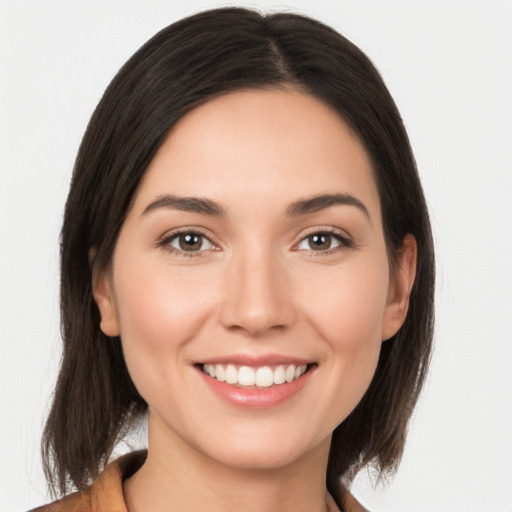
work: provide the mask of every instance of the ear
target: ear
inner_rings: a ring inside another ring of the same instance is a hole
[[[110,270],[106,269],[99,270],[93,261],[96,253],[95,249],[91,249],[89,256],[93,268],[92,275],[92,282],[93,296],[101,316],[100,328],[105,335],[112,337],[120,335],[120,331],[114,297],[112,282],[112,278]]]
[[[408,311],[410,295],[416,274],[417,245],[415,238],[408,233],[404,238],[402,245],[398,253],[398,267],[392,276],[390,281],[386,306],[383,317],[382,330],[382,341],[386,340],[395,335],[402,325],[405,320]]]

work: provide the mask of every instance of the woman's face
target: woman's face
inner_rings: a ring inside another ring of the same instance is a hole
[[[109,335],[120,334],[128,369],[137,388],[150,407],[150,448],[172,444],[230,466],[260,468],[284,466],[311,452],[328,449],[332,430],[344,420],[362,398],[374,374],[382,341],[396,333],[405,315],[409,283],[402,278],[391,279],[382,226],[379,198],[368,156],[357,138],[331,109],[310,96],[284,91],[240,91],[214,99],[185,116],[173,129],[149,166],[119,235],[110,271],[101,273],[95,282],[95,295],[102,317],[102,330]]]

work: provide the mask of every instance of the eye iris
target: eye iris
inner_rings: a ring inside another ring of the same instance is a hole
[[[314,250],[322,250],[329,249],[331,245],[331,235],[319,233],[320,234],[315,234],[308,236],[308,240],[310,247]]]
[[[182,250],[187,251],[197,251],[201,248],[202,244],[202,240],[200,235],[194,234],[185,234],[179,236],[179,245]]]

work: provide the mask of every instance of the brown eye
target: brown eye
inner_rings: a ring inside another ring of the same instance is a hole
[[[181,250],[188,251],[196,251],[201,249],[202,243],[202,236],[195,234],[183,234],[178,237],[179,245]]]
[[[341,247],[351,247],[352,243],[349,239],[337,234],[326,232],[315,232],[317,233],[312,233],[301,240],[297,246],[299,250],[313,251],[318,252],[325,252]]]
[[[205,236],[199,233],[189,232],[184,233],[179,233],[175,235],[167,242],[169,246],[178,251],[187,253],[196,252],[212,249],[214,246]]]
[[[309,246],[312,250],[327,250],[331,248],[332,238],[331,234],[320,233],[314,234],[307,237],[308,242]]]

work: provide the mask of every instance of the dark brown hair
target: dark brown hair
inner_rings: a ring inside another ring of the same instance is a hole
[[[226,8],[199,13],[163,29],[134,54],[108,86],[89,123],[76,160],[61,233],[61,305],[63,356],[53,403],[46,425],[42,446],[45,471],[51,487],[64,493],[72,486],[83,489],[107,461],[116,443],[147,407],[128,374],[119,338],[108,338],[99,330],[100,316],[92,295],[92,267],[103,268],[109,264],[121,227],[143,174],[174,124],[195,107],[219,95],[242,89],[292,87],[318,98],[335,110],[359,137],[371,159],[380,196],[385,239],[392,266],[406,234],[414,235],[418,249],[417,274],[405,323],[395,336],[383,344],[377,370],[370,387],[355,410],[334,430],[327,472],[327,486],[333,494],[340,476],[350,481],[359,469],[370,462],[382,473],[395,470],[403,451],[408,422],[425,379],[431,351],[433,328],[434,256],[428,212],[405,128],[395,105],[377,70],[360,50],[337,32],[320,22],[296,14],[282,13],[266,15],[240,8]],[[89,260],[91,248],[96,249],[93,265]]]

